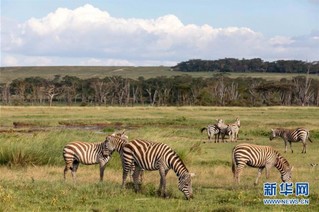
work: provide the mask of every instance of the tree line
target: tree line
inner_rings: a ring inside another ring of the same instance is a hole
[[[226,59],[212,60],[207,60],[195,59],[181,62],[171,68],[175,71],[188,72],[243,72],[255,72],[278,73],[306,73],[308,70],[310,74],[319,74],[319,61],[313,62],[306,62],[298,60],[279,60],[272,62],[263,61],[263,60],[259,58],[250,59],[246,59],[224,58]]]
[[[223,74],[219,74],[209,78],[197,78],[186,75],[170,77],[163,76],[154,78],[146,79],[140,76],[137,80],[118,76],[98,78],[81,79],[75,76],[63,76],[57,75],[52,79],[46,79],[39,77],[30,77],[23,79],[16,79],[11,82],[0,84],[0,100],[2,105],[80,105],[84,106],[89,105],[122,106],[147,105],[156,106],[262,106],[284,105],[319,106],[319,80],[310,78],[309,74],[305,76],[298,76],[291,79],[282,78],[280,81],[274,81],[261,78],[230,78]]]

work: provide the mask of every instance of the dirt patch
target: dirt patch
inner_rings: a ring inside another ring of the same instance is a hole
[[[81,130],[95,131],[101,133],[109,132],[113,132],[114,130],[131,129],[135,129],[141,127],[136,125],[132,126],[125,125],[125,124],[120,122],[108,123],[87,123],[67,121],[60,121],[58,126],[43,126],[43,124],[39,124],[28,122],[13,122],[13,127],[0,127],[0,133],[30,133],[43,131],[47,131],[62,130],[66,129]]]
[[[13,127],[16,128],[28,127],[32,127],[36,126],[36,124],[27,122],[13,122]]]

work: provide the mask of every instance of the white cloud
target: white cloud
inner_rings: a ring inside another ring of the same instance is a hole
[[[1,66],[18,65],[38,65],[42,64],[55,65],[145,65],[151,63],[155,65],[174,65],[178,62],[185,60],[197,58],[206,59],[215,59],[227,57],[244,58],[260,57],[265,60],[272,59],[306,59],[313,60],[318,56],[312,52],[319,52],[313,49],[313,45],[318,46],[318,39],[314,39],[319,35],[312,35],[294,38],[281,36],[276,36],[272,38],[267,38],[260,33],[256,32],[249,28],[241,27],[215,28],[208,25],[199,26],[191,24],[185,25],[174,15],[167,15],[153,19],[126,19],[113,17],[107,12],[105,12],[88,4],[73,10],[61,8],[40,19],[32,18],[25,22],[12,27],[12,23],[8,21],[3,21],[1,33],[2,37],[2,52],[8,59],[12,55],[19,55],[20,59],[16,61],[7,59],[1,62]]]

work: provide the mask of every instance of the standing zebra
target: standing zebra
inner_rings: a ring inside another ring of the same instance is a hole
[[[157,143],[138,139],[134,139],[136,140],[131,141],[123,146],[122,160],[123,172],[123,176],[122,187],[125,188],[126,179],[129,172],[134,164],[135,167],[133,175],[133,179],[135,187],[135,191],[139,191],[139,180],[138,178],[140,174],[141,170],[148,170],[150,171],[159,170],[160,176],[161,176],[159,189],[161,196],[166,197],[166,176],[169,170],[173,169],[177,176],[179,180],[178,189],[183,192],[186,198],[189,199],[193,197],[192,190],[191,175],[181,159],[179,157],[168,145],[161,143]],[[115,146],[114,141],[108,136],[106,140],[106,149],[108,149],[110,155],[114,150]]]
[[[128,139],[124,135],[124,131],[123,134],[117,134],[113,133],[113,134],[107,136],[105,141],[104,144],[104,149],[107,153],[105,154],[112,155],[114,151],[117,151],[120,155],[122,160],[123,150],[123,148],[125,144],[129,143]],[[143,178],[144,170],[141,170],[139,175],[140,179],[139,179],[141,183],[143,180]],[[135,168],[134,163],[133,166],[131,168],[130,172],[134,172]],[[110,151],[111,150],[113,151]]]
[[[258,184],[258,180],[264,168],[266,168],[266,177],[268,180],[271,167],[275,166],[281,174],[281,178],[283,182],[291,181],[291,174],[292,168],[289,164],[287,160],[280,155],[278,151],[274,150],[271,146],[263,146],[245,143],[243,143],[235,146],[232,151],[232,170],[236,182],[239,183],[240,179],[240,174],[243,168],[247,165],[253,167],[258,168],[258,174],[254,184],[256,185]]]
[[[201,129],[201,133],[205,130],[207,131],[207,135],[210,142],[212,137],[214,134],[215,140],[214,142],[216,143],[217,141],[217,136],[219,135],[220,131],[217,125],[215,124],[213,125],[208,125],[208,126]]]
[[[229,126],[231,133],[232,137],[232,141],[236,141],[237,142],[239,132],[240,126],[240,121],[238,117],[237,117],[235,122],[229,125]]]
[[[218,141],[219,143],[219,138],[221,135],[222,141],[223,143],[224,141],[224,139],[226,135],[231,136],[231,141],[233,140],[232,137],[232,129],[228,126],[230,125],[225,124],[223,120],[221,119],[217,119],[217,124],[215,125],[219,128]]]
[[[100,181],[103,181],[104,171],[105,167],[109,160],[110,156],[106,154],[104,147],[104,142],[98,143],[90,143],[78,141],[73,142],[69,143],[63,148],[63,155],[65,163],[64,174],[64,179],[66,179],[66,175],[69,169],[71,170],[72,177],[75,182],[76,178],[76,172],[80,163],[87,165],[98,164],[100,165]],[[127,140],[128,138],[124,133],[118,135]]]
[[[284,140],[285,144],[285,152],[287,152],[287,142],[289,142],[291,151],[293,154],[292,146],[291,142],[297,142],[301,141],[303,144],[303,146],[302,153],[306,153],[306,146],[307,146],[306,142],[307,138],[311,143],[312,141],[309,137],[309,132],[307,129],[301,128],[293,129],[293,130],[281,128],[277,128],[275,129],[271,129],[270,140],[272,140],[276,137],[278,136],[280,137]]]

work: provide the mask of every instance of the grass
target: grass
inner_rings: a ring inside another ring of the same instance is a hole
[[[319,206],[318,168],[312,168],[309,163],[319,163],[317,154],[319,146],[319,112],[317,107],[269,107],[253,108],[231,107],[50,107],[0,107],[1,114],[0,125],[0,200],[0,211],[42,211],[46,210],[53,211],[59,210],[70,211],[231,211],[316,211]],[[64,164],[62,156],[63,146],[70,141],[79,140],[90,142],[100,142],[104,140],[106,135],[113,130],[121,130],[126,128],[129,138],[141,138],[148,139],[169,144],[180,156],[190,171],[196,174],[193,180],[194,199],[190,201],[185,201],[182,193],[177,189],[177,178],[173,171],[169,172],[167,178],[167,188],[170,198],[164,199],[157,196],[157,190],[159,183],[159,172],[146,172],[141,193],[135,193],[130,183],[127,190],[121,190],[121,165],[119,155],[115,152],[105,171],[104,182],[99,184],[99,170],[98,165],[88,166],[80,165],[77,175],[77,181],[74,185],[69,172],[65,183],[63,179],[63,172]],[[274,167],[271,171],[270,179],[266,180],[264,172],[258,186],[253,185],[258,169],[248,168],[244,169],[240,185],[234,185],[231,170],[231,153],[234,143],[208,143],[206,134],[201,134],[200,129],[210,123],[214,123],[216,118],[222,118],[229,123],[234,121],[237,116],[241,119],[240,142],[249,142],[264,145],[270,145],[277,149],[294,166],[293,175],[293,182],[310,182],[310,206],[264,206],[263,201],[263,182],[280,182],[280,174]],[[301,143],[293,143],[294,153],[283,153],[284,145],[281,139],[270,141],[268,137],[270,129],[278,126],[282,126],[290,128],[304,126],[311,130],[311,137],[314,143],[308,143],[307,154],[301,154],[302,147]],[[14,128],[12,122],[31,123],[33,124]],[[61,123],[78,123],[76,128],[62,126]],[[85,128],[86,124],[94,125],[104,123],[101,128]]]

